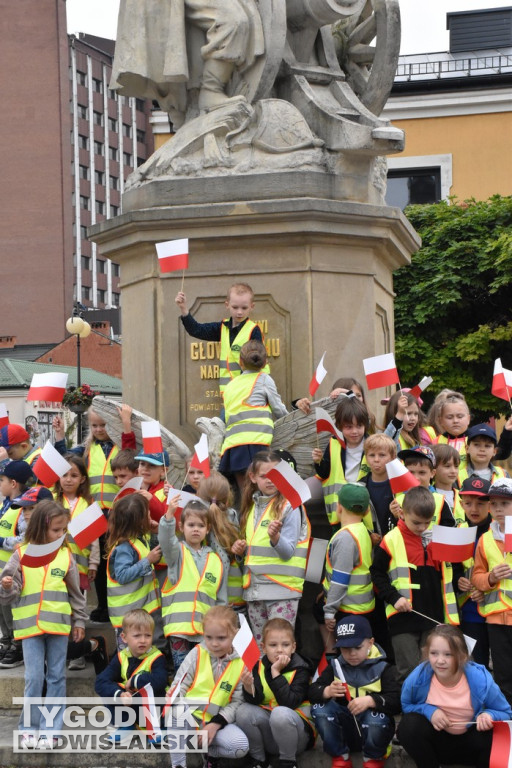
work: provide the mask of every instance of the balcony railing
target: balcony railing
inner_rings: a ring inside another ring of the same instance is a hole
[[[429,60],[414,62],[402,62],[398,64],[395,82],[403,82],[421,80],[443,79],[488,75],[497,75],[507,73],[512,73],[512,55],[501,55],[496,55],[440,60]]]

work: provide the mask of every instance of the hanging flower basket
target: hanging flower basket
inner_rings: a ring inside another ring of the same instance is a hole
[[[94,397],[100,392],[93,390],[89,385],[85,384],[76,388],[70,387],[65,393],[62,401],[64,406],[74,413],[78,414],[86,412],[92,403]]]

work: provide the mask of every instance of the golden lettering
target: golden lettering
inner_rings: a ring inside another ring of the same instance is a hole
[[[256,320],[258,321],[254,321],[260,328],[263,334],[266,334],[268,331],[268,320]]]
[[[219,365],[200,365],[200,376],[201,380],[208,379],[212,379],[219,378]]]
[[[192,360],[197,360],[199,359],[198,350],[199,344],[196,342],[192,342],[190,345],[190,356]]]
[[[271,358],[276,358],[280,356],[280,338],[269,338],[271,339],[266,339],[265,343],[265,347],[267,352],[267,357]]]

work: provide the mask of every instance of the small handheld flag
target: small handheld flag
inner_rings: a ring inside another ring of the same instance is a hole
[[[505,528],[504,549],[505,552],[512,552],[512,517],[507,515],[505,518]]]
[[[343,434],[335,425],[335,424],[328,412],[320,407],[316,407],[315,409],[316,429],[317,433],[324,432],[328,432],[338,439],[339,442],[342,447],[346,446]]]
[[[348,702],[352,697],[342,669],[340,663],[336,657],[333,662],[335,673],[335,679],[336,679],[343,683],[345,691],[345,696]]]
[[[491,393],[495,396],[510,402],[512,395],[512,370],[510,370],[503,368],[500,357],[495,362],[494,366],[493,379]]]
[[[313,377],[310,382],[309,387],[309,392],[312,398],[327,374],[327,370],[324,366],[324,361],[326,352],[324,352]]]
[[[161,732],[159,719],[155,704],[154,693],[151,683],[147,685],[139,689],[138,692],[142,699],[142,709],[144,717],[146,731],[149,738],[154,740],[156,737],[161,736]]]
[[[492,748],[489,763],[489,768],[512,768],[512,721],[493,721]]]
[[[252,670],[254,666],[260,659],[260,651],[248,623],[243,614],[239,614],[241,626],[237,633],[233,639],[233,646],[248,668]]]
[[[71,469],[71,465],[54,447],[48,440],[32,468],[33,473],[40,481],[44,485],[48,487],[52,486],[58,479]]]
[[[318,664],[317,668],[311,682],[315,682],[321,675],[328,665],[328,663],[326,655],[326,651],[324,650]]]
[[[9,419],[7,410],[6,405],[5,403],[0,403],[0,429],[8,425],[9,423]]]
[[[65,392],[68,378],[68,373],[52,372],[46,373],[34,373],[32,379],[27,397],[27,401],[38,401],[42,400],[62,403]]]
[[[299,507],[311,498],[311,492],[309,487],[306,483],[292,468],[286,461],[281,460],[277,465],[269,470],[266,475],[278,489],[282,495],[286,498],[293,508]]]
[[[202,434],[200,440],[195,446],[195,451],[190,464],[190,468],[195,468],[201,470],[206,478],[210,476],[210,469],[208,445],[208,439],[206,434]]]
[[[141,422],[141,429],[143,445],[143,453],[163,453],[163,447],[161,435],[160,423],[155,420]]]
[[[363,365],[368,389],[374,389],[389,386],[393,384],[399,383],[399,377],[393,352],[368,358],[363,360]]]
[[[68,525],[68,532],[73,538],[77,546],[81,549],[85,548],[107,531],[108,525],[106,516],[103,513],[98,503],[94,502],[82,512],[71,520]]]
[[[57,540],[46,544],[40,545],[29,543],[20,560],[21,564],[26,567],[41,567],[47,565],[54,560],[58,551],[64,542],[65,538],[65,534]]]
[[[449,562],[460,562],[473,557],[477,530],[476,526],[470,527],[450,528],[438,525],[434,525],[432,531],[431,553],[433,558],[437,560]]]
[[[183,238],[155,244],[161,272],[167,273],[188,268],[189,244],[188,238]]]
[[[391,488],[393,494],[403,493],[413,487],[419,486],[420,482],[412,474],[401,462],[399,459],[394,459],[386,464],[386,469]]]
[[[417,398],[421,397],[422,392],[433,382],[433,378],[428,376],[422,378],[420,382],[410,390],[408,394],[412,395],[413,397]]]
[[[114,499],[114,501],[136,492],[141,489],[143,481],[142,477],[137,476],[137,477],[132,478],[119,490]]]

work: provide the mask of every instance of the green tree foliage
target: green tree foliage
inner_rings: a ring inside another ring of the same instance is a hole
[[[435,381],[431,387],[433,394],[446,387],[463,392],[475,417],[479,419],[506,413],[509,409],[505,402],[490,395],[494,359],[501,357],[504,368],[512,368],[512,198],[496,195],[485,201],[468,200],[462,203],[455,200],[428,205],[415,205],[406,209],[407,216],[422,238],[422,247],[412,258],[412,264],[396,271],[394,276],[396,351],[397,362],[403,383],[412,386],[424,375],[431,375]]]

